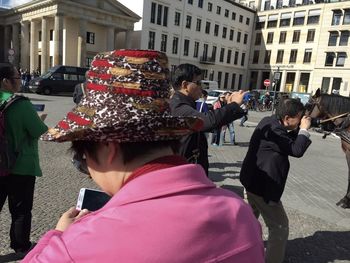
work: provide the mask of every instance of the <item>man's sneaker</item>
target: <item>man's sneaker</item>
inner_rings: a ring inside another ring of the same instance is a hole
[[[37,244],[32,242],[29,248],[25,249],[19,248],[21,249],[15,249],[16,256],[21,259],[23,259],[35,246]]]

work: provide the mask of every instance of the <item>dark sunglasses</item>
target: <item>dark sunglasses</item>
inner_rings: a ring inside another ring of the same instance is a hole
[[[80,172],[85,174],[90,175],[89,170],[88,172],[87,164],[85,156],[77,153],[75,153],[71,161],[75,168]]]

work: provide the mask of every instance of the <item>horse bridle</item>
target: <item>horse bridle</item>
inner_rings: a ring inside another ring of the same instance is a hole
[[[327,111],[323,110],[318,101],[315,99],[312,107],[310,111],[310,113],[313,112],[314,109],[317,105],[318,110],[326,116],[328,116],[330,115]],[[346,116],[350,114],[350,112],[346,112],[346,113],[339,114],[339,115],[322,120],[320,120],[321,125],[323,123],[325,123],[331,121],[333,121],[339,118]]]

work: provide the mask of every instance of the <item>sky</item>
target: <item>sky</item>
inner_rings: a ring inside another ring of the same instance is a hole
[[[135,13],[142,17],[143,4],[143,0],[116,0],[121,3],[125,6],[127,7]],[[0,3],[7,4],[12,7],[20,5],[32,1],[30,0],[0,0]],[[134,29],[137,30],[141,30],[142,26],[142,19],[140,22],[136,23]]]

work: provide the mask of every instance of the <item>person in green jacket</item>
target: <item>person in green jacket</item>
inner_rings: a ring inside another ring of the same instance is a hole
[[[43,175],[39,164],[38,141],[40,135],[46,132],[48,128],[43,122],[28,99],[21,99],[12,104],[6,109],[5,116],[5,135],[11,147],[19,152],[16,162],[9,176],[0,176],[0,212],[7,198],[12,220],[10,232],[11,247],[17,253],[25,254],[32,246],[30,239],[31,224],[32,216],[31,212],[33,204],[35,181],[36,177]],[[21,79],[19,72],[13,65],[6,63],[0,63],[0,105],[16,92],[20,91]]]

